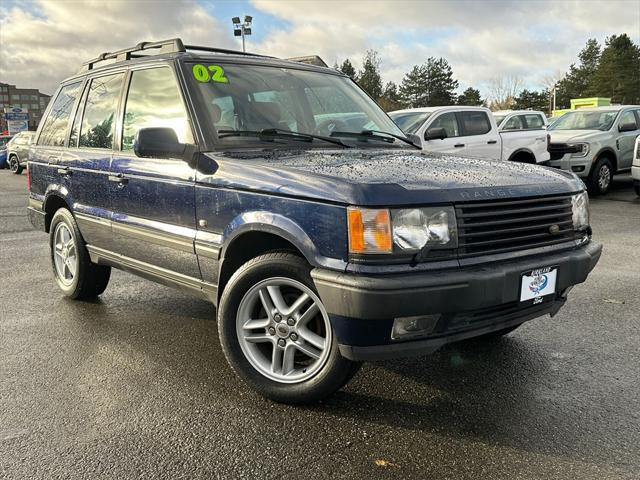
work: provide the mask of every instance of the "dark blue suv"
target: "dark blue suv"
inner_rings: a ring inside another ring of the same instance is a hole
[[[601,245],[591,241],[588,202],[583,183],[571,173],[524,164],[432,155],[421,152],[353,81],[336,70],[213,48],[189,46],[174,38],[101,55],[61,84],[40,126],[30,154],[30,218],[34,226],[49,233],[54,278],[65,295],[79,300],[104,292],[113,266],[191,292],[216,304],[220,341],[231,367],[256,391],[278,401],[294,403],[318,400],[341,388],[365,361],[432,352],[447,343],[474,337],[497,337],[531,319],[559,312],[571,287],[584,281],[600,257]]]

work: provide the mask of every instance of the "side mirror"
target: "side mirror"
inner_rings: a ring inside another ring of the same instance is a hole
[[[637,129],[637,125],[634,123],[632,123],[628,122],[630,123],[620,124],[618,127],[619,132],[623,132],[634,131]]]
[[[441,140],[447,138],[447,133],[445,129],[441,127],[437,127],[435,128],[431,128],[426,131],[424,137],[426,141],[430,140],[439,139]]]
[[[187,149],[185,144],[180,143],[175,132],[172,128],[160,127],[153,127],[151,128],[143,128],[138,131],[135,137],[133,146],[136,156],[141,157],[164,158],[184,158]]]

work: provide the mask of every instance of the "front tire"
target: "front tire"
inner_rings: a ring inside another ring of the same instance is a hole
[[[226,285],[218,306],[219,336],[224,353],[231,367],[248,385],[262,395],[278,402],[294,404],[316,402],[330,395],[344,386],[359,369],[360,364],[343,358],[339,352],[337,339],[333,331],[326,310],[318,296],[310,276],[310,267],[305,260],[291,253],[278,252],[261,255],[249,261],[237,270]]]
[[[638,182],[634,182],[633,188],[634,186],[634,190],[637,196],[640,196],[640,181]]]
[[[111,268],[92,263],[77,224],[71,212],[64,207],[55,212],[50,227],[50,253],[54,277],[59,287],[67,297],[74,299],[83,299],[95,297],[103,293],[109,282]]]
[[[9,166],[12,173],[17,174],[21,174],[24,168],[20,165],[18,157],[14,155],[12,155],[9,159]]]
[[[588,178],[587,185],[589,192],[593,195],[605,195],[609,190],[612,182],[613,172],[613,167],[610,161],[606,158],[600,158],[593,166]]]

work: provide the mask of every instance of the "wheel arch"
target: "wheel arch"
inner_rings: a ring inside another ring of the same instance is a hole
[[[62,187],[62,188],[50,188],[45,195],[45,199],[42,208],[45,213],[45,231],[49,234],[51,222],[56,211],[61,208],[66,208],[71,212],[71,203],[68,197],[68,192],[66,188]]]
[[[525,163],[530,163],[534,164],[537,163],[535,154],[528,148],[523,147],[516,150],[509,156],[509,161],[519,161],[515,158],[519,156],[522,157],[528,157],[530,161],[522,162]]]
[[[618,163],[617,156],[614,149],[610,147],[604,147],[598,151],[598,152],[594,157],[592,164],[593,165],[598,162],[602,158],[607,158],[612,164],[613,170],[612,174],[616,173],[618,169]]]
[[[261,254],[274,251],[289,251],[305,259],[310,265],[315,266],[325,265],[337,260],[324,257],[319,253],[318,249],[307,233],[293,220],[282,215],[261,211],[242,214],[235,218],[225,230],[222,243],[218,276],[218,297],[220,297],[229,279],[238,268],[247,261]]]

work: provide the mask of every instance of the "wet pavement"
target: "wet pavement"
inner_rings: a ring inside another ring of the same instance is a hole
[[[301,478],[542,479],[582,479],[637,478],[640,465],[640,201],[633,193],[628,175],[616,180],[612,194],[592,201],[592,221],[596,238],[605,244],[602,260],[586,283],[573,289],[568,303],[557,317],[534,320],[494,344],[469,343],[450,347],[431,356],[365,365],[349,386],[323,403],[308,408],[277,405],[252,393],[232,374],[218,345],[214,309],[208,303],[116,270],[104,295],[92,302],[72,302],[60,296],[52,277],[46,234],[32,230],[26,218],[26,177],[0,172],[0,390],[0,479],[34,478]]]

